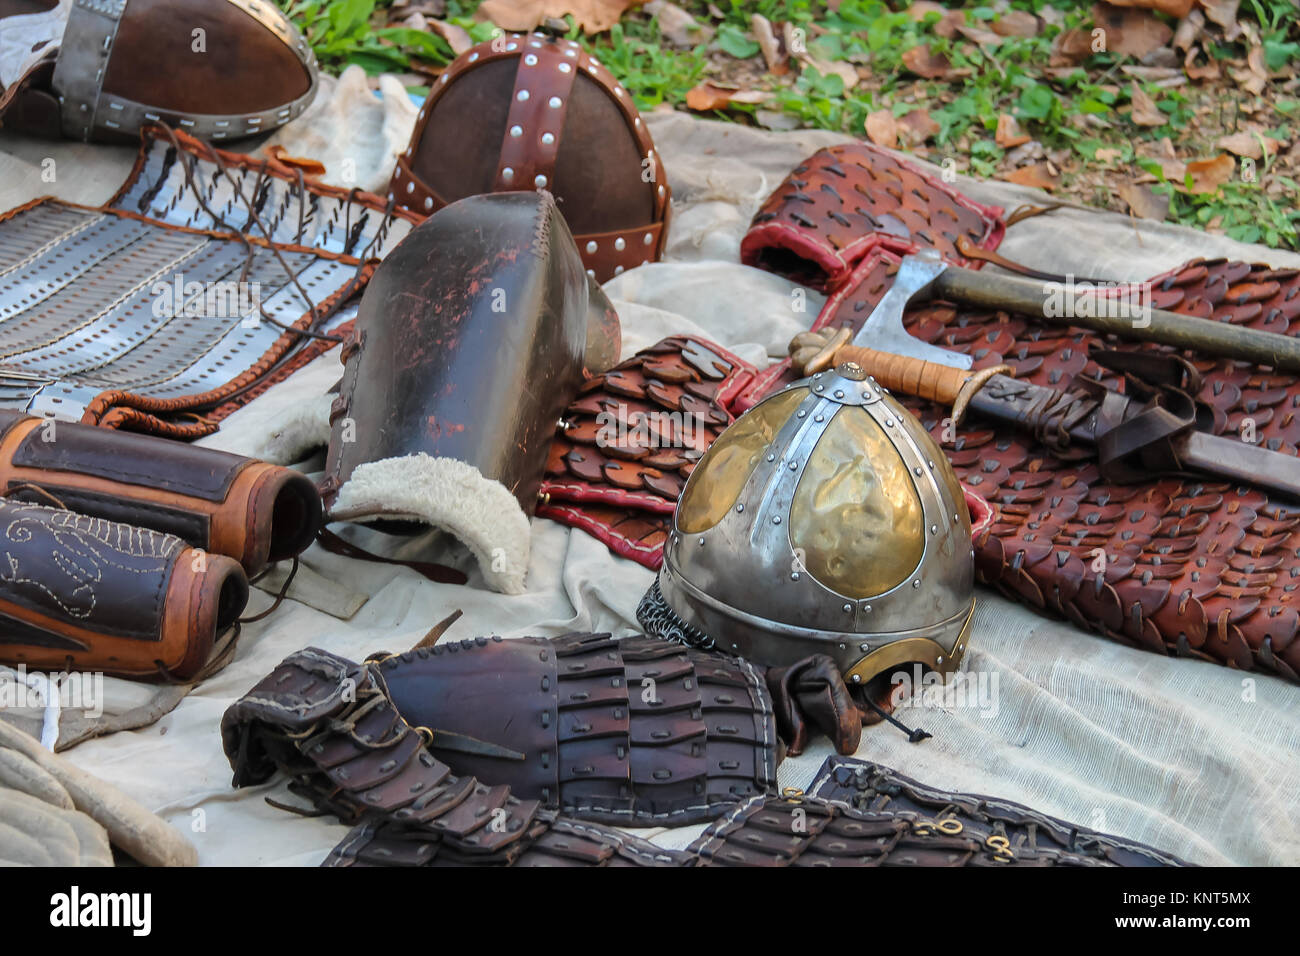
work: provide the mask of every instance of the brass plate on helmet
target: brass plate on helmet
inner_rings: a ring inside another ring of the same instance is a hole
[[[925,545],[922,502],[904,461],[883,428],[862,407],[842,406],[826,426],[803,470],[792,501],[789,526],[792,546],[801,553],[803,566],[818,582],[838,593],[857,600],[881,594],[904,582],[920,565]]]
[[[806,387],[777,394],[757,405],[725,430],[707,451],[694,470],[680,498],[676,520],[679,531],[690,534],[702,532],[717,524],[737,500],[750,476],[782,426],[808,394]]]

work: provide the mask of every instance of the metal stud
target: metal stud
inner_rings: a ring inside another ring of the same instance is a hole
[[[801,419],[806,416],[806,410],[803,409],[799,409],[796,414],[796,417]]]
[[[523,132],[523,127],[519,125],[513,125],[510,129],[509,133],[511,137],[518,138],[522,136]]]
[[[562,99],[557,96],[553,96],[548,101],[548,105],[550,108],[557,109],[562,105]]]
[[[698,540],[698,544],[701,546],[705,546],[705,538],[701,536]]]
[[[939,529],[938,528],[937,524],[933,525],[932,524],[931,533],[933,534],[937,534]]]
[[[537,56],[533,54],[529,54],[524,57],[524,61],[525,65],[530,66],[536,65],[538,61]]]
[[[615,267],[614,274],[618,275],[625,271],[625,266],[619,265]]]
[[[892,419],[886,419],[885,423],[886,427],[893,427],[894,423]]]
[[[848,603],[843,605],[843,611],[846,613],[852,613],[852,605]]]
[[[541,141],[543,145],[552,145],[555,141],[555,137],[553,133],[547,132],[541,136]]]
[[[871,613],[872,611],[872,606],[868,604],[869,605],[865,605],[863,609],[865,613]]]
[[[781,517],[778,515],[773,517],[773,524],[779,525],[781,522]]]
[[[517,102],[525,102],[529,100],[530,94],[528,90],[520,90],[516,96]]]
[[[736,505],[736,510],[739,514],[744,511],[744,505],[745,504],[741,503]]]
[[[775,455],[773,454],[768,454],[766,461],[771,462],[775,460]]]
[[[598,247],[597,243],[593,240],[587,242],[585,249],[588,254],[593,254],[597,251]]]
[[[792,581],[798,581],[800,577],[799,572],[792,572],[790,576]]]
[[[913,580],[912,585],[914,589],[919,588],[921,582],[918,578]]]
[[[431,211],[433,206],[433,201],[432,197],[426,197],[423,204],[426,211]]]
[[[834,397],[838,399],[842,399],[844,397],[844,393],[842,389],[837,389],[834,393]]]
[[[479,52],[472,52],[468,58],[469,63],[476,62],[479,58]]]
[[[824,420],[824,415],[819,414],[814,417],[814,421],[821,424]]]
[[[614,248],[618,251],[622,251],[625,247],[625,240],[621,237],[617,237],[614,243]]]
[[[546,176],[538,174],[535,178],[534,182],[536,187],[540,189],[546,187],[548,181]]]
[[[653,237],[651,233],[648,232],[643,235],[643,244],[647,246],[652,245]]]
[[[591,279],[595,279],[595,273],[593,269],[587,269],[587,274]]]
[[[559,72],[566,74],[571,72],[571,66],[567,63],[561,62],[558,66]]]
[[[863,643],[859,645],[859,650],[863,652],[868,652],[870,649],[870,643]]]
[[[916,466],[913,470],[915,475],[919,476],[922,475],[923,471],[920,466]]]
[[[414,189],[414,180],[407,182],[406,190],[408,194],[413,193]]]

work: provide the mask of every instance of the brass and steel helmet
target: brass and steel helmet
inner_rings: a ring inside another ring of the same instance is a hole
[[[851,685],[861,687],[875,700],[882,685],[870,683],[913,661],[947,674],[961,663],[973,609],[974,560],[970,520],[962,489],[949,463],[922,425],[857,366],[847,363],[788,386],[749,410],[719,437],[696,466],[681,496],[658,579],[637,610],[647,632],[707,646],[779,667],[815,652],[832,656]]]
[[[545,188],[553,194],[593,278],[602,283],[627,269],[662,258],[671,199],[663,164],[630,94],[601,63],[572,40],[537,34],[507,34],[465,50],[438,79],[421,111],[408,148],[398,158],[388,197],[400,207],[424,216],[469,195]]]

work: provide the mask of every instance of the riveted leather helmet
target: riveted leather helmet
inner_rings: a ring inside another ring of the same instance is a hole
[[[727,651],[767,665],[785,665],[813,652],[832,656],[851,685],[866,688],[913,661],[943,673],[955,670],[964,654],[973,607],[974,568],[970,520],[961,486],[946,458],[919,422],[857,366],[847,363],[784,388],[751,409],[720,435],[696,467],[681,495],[659,577],[637,611],[647,632]],[[879,681],[869,696],[881,698]]]
[[[420,113],[411,142],[397,161],[389,196],[400,207],[425,215],[472,194],[545,188],[554,195],[591,275],[601,283],[629,268],[661,258],[671,198],[663,165],[630,95],[601,64],[573,41],[539,34],[509,34],[475,46],[458,57],[439,78]]]
[[[0,93],[0,113],[14,107],[6,123],[35,132],[81,140],[134,141],[144,126],[161,121],[202,139],[220,141],[265,133],[300,115],[315,95],[319,79],[313,53],[303,37],[272,0],[76,0],[64,8],[47,0],[18,5],[20,13],[0,18],[0,31],[11,30],[37,41],[18,78]]]

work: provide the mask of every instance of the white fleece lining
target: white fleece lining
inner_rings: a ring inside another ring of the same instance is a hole
[[[328,516],[329,520],[354,520],[380,517],[411,518],[452,533],[472,550],[490,588],[510,595],[524,592],[530,545],[530,522],[515,498],[501,483],[484,477],[476,468],[462,461],[421,453],[359,465],[340,489]]]

